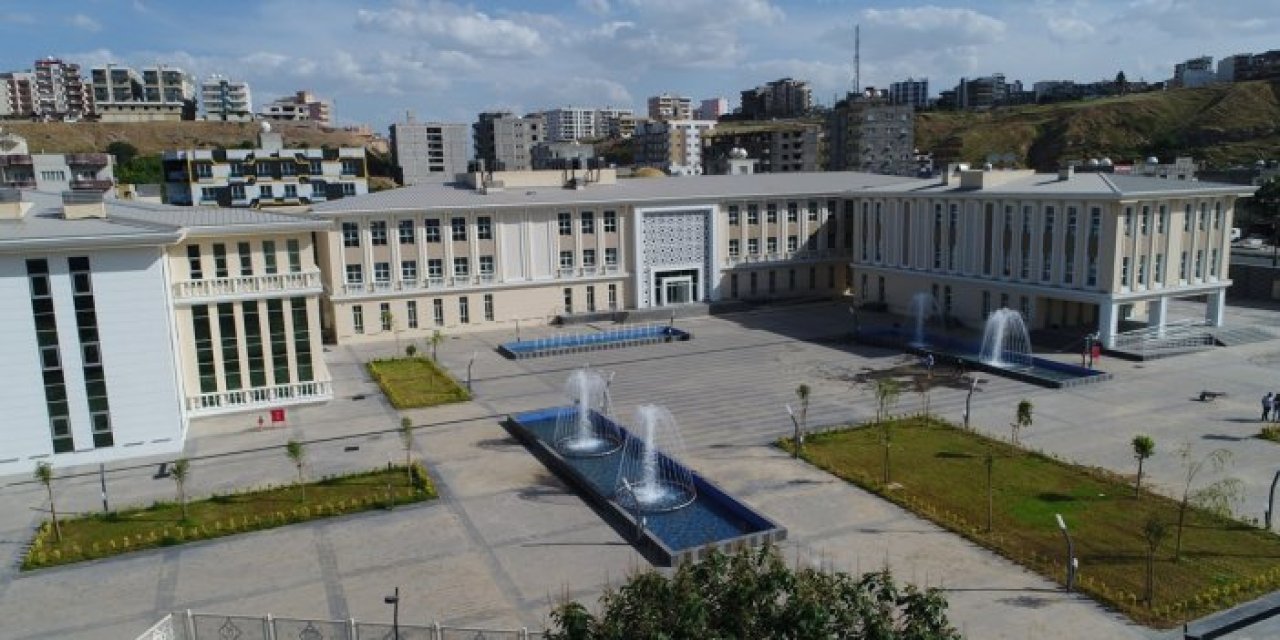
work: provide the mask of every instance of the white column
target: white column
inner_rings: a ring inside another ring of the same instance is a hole
[[[1157,337],[1164,337],[1165,333],[1166,321],[1168,313],[1168,297],[1161,296],[1153,300],[1148,301],[1148,326],[1156,328]]]
[[[1212,326],[1219,327],[1224,325],[1225,288],[1220,288],[1207,295],[1206,314],[1206,323]]]
[[[1104,302],[1099,304],[1099,316],[1098,331],[1099,339],[1104,348],[1114,348],[1118,319],[1117,304],[1109,302]]]

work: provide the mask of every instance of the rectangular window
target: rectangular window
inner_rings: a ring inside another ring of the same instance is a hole
[[[787,202],[787,223],[797,223],[799,218],[798,215],[798,204],[795,202]]]
[[[470,322],[469,307],[469,302],[467,296],[459,297],[459,319],[462,324],[467,324]]]
[[[493,277],[495,269],[494,256],[489,255],[479,257],[479,272],[481,276]]]
[[[286,177],[290,177],[295,176],[297,172],[295,163],[290,162],[282,162],[280,165],[281,175]]]
[[[401,282],[411,283],[417,280],[417,262],[414,260],[406,260],[401,262]]]
[[[1218,259],[1219,251],[1216,247],[1210,250],[1209,275],[1212,277],[1217,277],[1218,273]]]
[[[197,369],[200,389],[200,393],[215,393],[218,389],[212,332],[208,305],[194,305],[192,309],[193,335],[195,349],[197,360]]]
[[[566,212],[560,212],[558,215],[558,233],[562,236],[568,236],[572,235],[572,217],[570,213]]]
[[[266,302],[271,356],[274,373],[274,385],[284,385],[290,383],[290,368],[287,350],[288,336],[286,331],[283,304],[283,299],[268,299]]]
[[[259,187],[259,198],[263,200],[274,199],[274,193],[273,186],[269,185],[263,185]]]
[[[1164,254],[1157,254],[1154,256],[1153,281],[1157,284],[1163,284],[1165,280],[1164,275],[1164,264],[1163,262]]]
[[[748,254],[753,256],[759,254],[759,240],[756,238],[749,238],[748,241]]]
[[[770,237],[766,239],[766,252],[769,254],[776,254],[778,250],[778,239],[774,237]]]
[[[309,382],[314,380],[310,338],[310,331],[306,299],[302,297],[295,297],[290,299],[290,303],[293,322],[293,330],[298,382]]]
[[[398,233],[400,245],[411,245],[415,243],[415,222],[411,219],[398,221]]]
[[[564,312],[567,314],[573,314],[573,290],[569,287],[563,288],[563,294]]]
[[[352,196],[356,195],[356,188],[355,184],[351,183],[341,183],[340,185],[341,193],[345,196]]]
[[[1140,225],[1140,235],[1148,235],[1150,230],[1150,214],[1151,216],[1150,206],[1144,205],[1141,210]]]
[[[1179,277],[1180,280],[1185,281],[1188,279],[1188,251],[1182,251],[1180,256]]]
[[[596,312],[595,290],[595,286],[586,286],[586,308],[587,312]]]
[[[409,299],[406,303],[407,329],[418,329],[418,315],[417,302]]]
[[[258,162],[255,167],[255,171],[258,176],[271,176],[271,167],[270,163],[264,162]]]
[[[467,234],[466,219],[462,217],[455,217],[451,219],[451,237],[453,241],[467,241]]]
[[[453,273],[455,277],[465,277],[470,275],[469,268],[469,259],[466,257],[455,257],[453,261]]]
[[[595,234],[594,216],[593,212],[582,212],[580,220],[581,234]]]
[[[242,388],[239,354],[239,348],[235,318],[235,307],[233,303],[220,303],[216,306],[221,339],[221,350],[225,383],[225,389],[230,390],[237,390]]]
[[[360,246],[360,235],[358,223],[353,222],[342,222],[342,230],[344,247],[352,248]]]
[[[1042,250],[1041,254],[1042,260],[1041,280],[1046,281],[1051,278],[1054,249],[1054,232],[1055,214],[1053,206],[1045,206]]]
[[[603,212],[603,230],[607,233],[616,233],[618,229],[617,224],[617,216],[615,211],[607,210]]]
[[[374,262],[374,282],[385,283],[391,281],[390,268],[390,262]]]
[[[342,175],[356,175],[358,171],[358,162],[355,160],[341,160],[341,171]]]
[[[444,277],[443,264],[443,259],[436,258],[432,258],[427,261],[428,270],[427,274],[428,278],[437,279],[441,279]]]
[[[322,161],[318,160],[309,160],[309,173],[313,176],[320,176],[324,174]]]
[[[353,329],[355,334],[364,334],[364,322],[363,307],[360,305],[353,305],[352,310]]]
[[[727,210],[728,224],[731,226],[740,226],[740,213],[737,205],[729,205]]]
[[[574,265],[574,253],[571,251],[559,251],[559,267],[562,269],[571,269]]]
[[[1147,256],[1143,255],[1138,257],[1138,265],[1136,286],[1140,288],[1145,288],[1147,285]]]
[[[285,184],[284,187],[284,198],[297,198],[297,186],[293,184]]]
[[[740,254],[740,239],[728,239],[728,256],[731,258],[737,258]]]
[[[437,298],[432,300],[433,312],[433,321],[436,327],[444,326],[445,322],[444,313],[444,305],[442,299]]]
[[[493,235],[492,218],[487,216],[477,217],[476,228],[477,226],[477,238],[480,240],[493,240]]]
[[[1194,276],[1197,281],[1203,278],[1203,266],[1204,250],[1197,250],[1195,254]]]
[[[774,203],[768,203],[766,206],[766,222],[769,224],[776,224],[778,221],[778,216],[777,205]]]
[[[200,247],[194,244],[187,246],[187,253],[190,279],[195,280],[199,280],[203,278],[203,273],[201,264]]]
[[[835,249],[837,246],[837,218],[835,213],[828,213],[826,225],[826,249]]]
[[[817,222],[819,218],[818,209],[818,203],[815,201],[809,201],[807,204],[807,218],[809,222]]]
[[[387,225],[386,221],[371,221],[370,226],[371,244],[374,246],[383,246],[387,245]]]
[[[1160,205],[1158,209],[1158,214],[1156,220],[1156,230],[1158,234],[1165,234],[1167,227],[1168,210],[1166,205]]]
[[[392,331],[394,326],[394,317],[390,308],[390,303],[384,303],[380,303],[379,314],[381,329],[383,331]]]
[[[751,225],[755,225],[759,224],[759,214],[758,205],[754,204],[749,204],[748,207],[747,223]]]
[[[258,303],[254,301],[242,302],[242,310],[244,326],[246,353],[251,388],[260,388],[266,386],[265,361],[260,317]]]
[[[349,285],[357,285],[363,283],[362,265],[356,264],[345,265],[345,271],[346,277],[345,282]]]
[[[215,266],[215,278],[225,278],[229,277],[226,248],[224,244],[216,243],[212,246]]]
[[[242,201],[246,199],[246,190],[244,185],[240,184],[233,184],[229,186],[230,198],[234,201]]]
[[[617,298],[617,284],[609,284],[607,291],[607,303],[610,310],[616,310],[618,305]],[[736,274],[734,276],[736,279]]]
[[[596,267],[596,249],[583,249],[582,254],[582,263],[584,267]]]
[[[1121,284],[1122,289],[1126,289],[1131,286],[1130,279],[1130,263],[1131,259],[1128,257],[1122,257]]]
[[[244,276],[248,276],[252,275],[252,267],[251,246],[249,242],[239,242],[237,245],[237,251],[239,259],[240,272],[239,275]]]
[[[288,239],[286,242],[286,250],[289,269],[289,273],[299,273],[302,271],[300,247],[300,242],[296,239]]]
[[[604,254],[606,266],[615,267],[618,265],[618,248],[606,248]]]
[[[493,294],[483,294],[483,305],[484,321],[492,321],[495,319],[494,304],[494,298]]]
[[[1214,207],[1213,220],[1213,229],[1217,230],[1221,228],[1222,218],[1222,211],[1220,203],[1215,203]]]
[[[424,221],[424,227],[426,242],[431,243],[437,243],[441,242],[441,234],[440,221],[436,219],[428,219]]]
[[[1131,236],[1133,231],[1133,225],[1132,218],[1133,216],[1132,207],[1126,207],[1123,214],[1123,219],[1124,235],[1127,237]]]
[[[1205,204],[1202,203],[1200,206],[1199,221],[1199,229],[1202,231],[1206,231],[1208,228],[1208,212]]]
[[[277,273],[277,266],[276,245],[274,241],[263,241],[264,272],[268,275],[273,275]]]

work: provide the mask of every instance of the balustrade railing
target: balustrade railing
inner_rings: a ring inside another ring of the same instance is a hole
[[[182,299],[211,297],[317,289],[322,288],[321,275],[318,270],[293,273],[286,273],[181,281],[173,285],[175,298]]]
[[[192,414],[209,413],[233,410],[239,410],[262,406],[273,406],[289,402],[300,402],[324,400],[332,397],[332,383],[328,381],[311,381],[249,389],[197,394],[187,398],[187,408]]]

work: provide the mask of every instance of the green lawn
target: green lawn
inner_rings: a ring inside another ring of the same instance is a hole
[[[879,428],[856,428],[807,437],[803,457],[815,465],[874,492],[1019,563],[1061,582],[1065,581],[1065,544],[1053,515],[1061,513],[1071,531],[1079,560],[1078,586],[1091,596],[1146,624],[1169,627],[1280,588],[1280,538],[1251,526],[1197,511],[1189,515],[1183,533],[1183,559],[1176,563],[1173,558],[1178,503],[1147,492],[1135,497],[1132,484],[1108,472],[1071,465],[932,420],[909,418],[892,423],[890,491],[882,484],[883,452]],[[1167,535],[1157,550],[1155,568],[1155,598],[1151,607],[1145,603],[1146,545],[1142,529],[1152,514],[1167,524]],[[992,531],[987,533],[986,454],[989,448],[994,453]]]
[[[393,406],[398,409],[421,408],[468,400],[470,396],[462,386],[432,360],[424,357],[373,360],[367,366],[369,371]]]
[[[304,502],[298,485],[288,485],[188,502],[186,520],[177,502],[159,502],[149,507],[61,520],[62,542],[57,542],[51,524],[47,521],[41,526],[21,565],[24,570],[67,564],[141,550],[277,527],[292,523],[387,507],[391,504],[405,504],[434,499],[437,494],[430,478],[418,463],[412,466],[413,482],[403,465],[350,475],[328,478],[306,484]]]

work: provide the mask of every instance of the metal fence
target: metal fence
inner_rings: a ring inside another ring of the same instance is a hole
[[[193,612],[189,610],[181,613],[168,615],[139,636],[138,640],[397,640],[396,630],[391,624],[359,621],[355,619],[333,620],[275,617],[268,614],[260,617]],[[500,629],[446,626],[436,623],[428,626],[404,624],[398,626],[398,640],[540,640],[543,636],[542,631],[530,631],[526,628],[516,629]]]
[[[1187,351],[1214,346],[1214,340],[1205,322],[1193,320],[1168,322],[1163,328],[1151,327],[1138,329],[1117,334],[1112,349],[1123,352],[1146,356]]]

